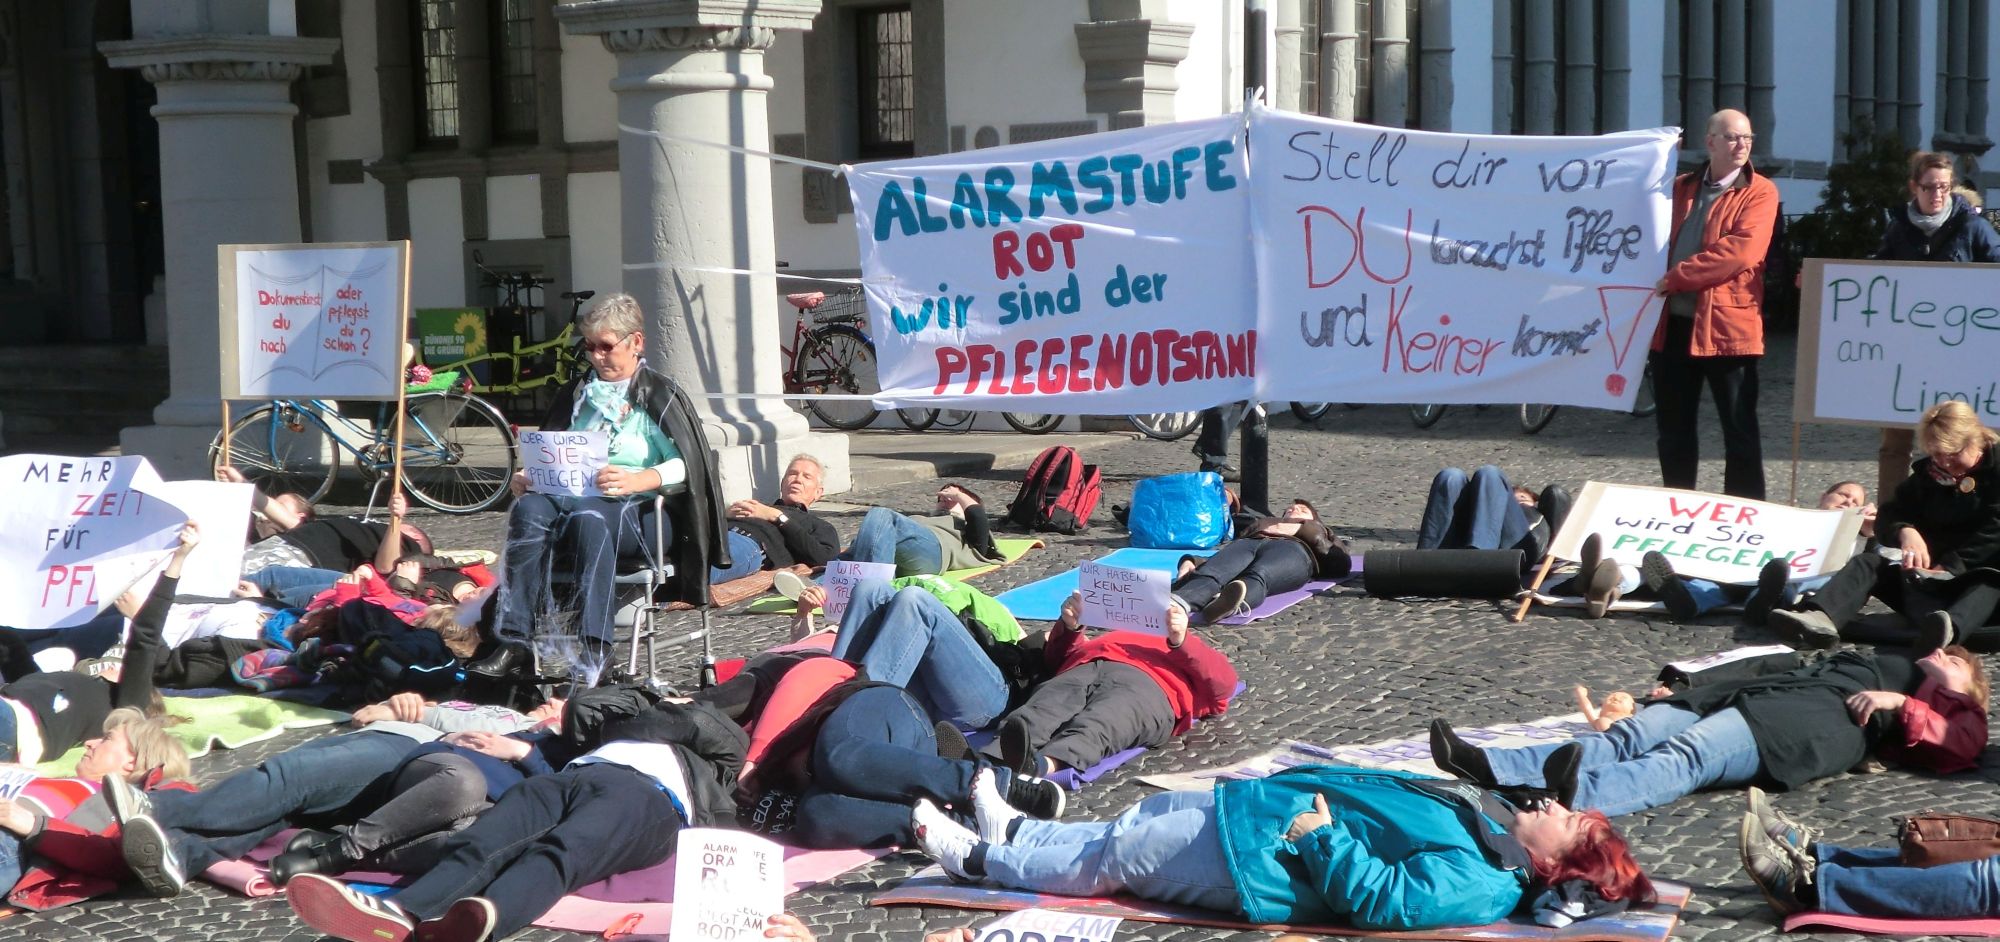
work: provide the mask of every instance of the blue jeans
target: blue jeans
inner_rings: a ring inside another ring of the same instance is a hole
[[[549,589],[556,548],[574,576],[574,598],[580,635],[607,643],[614,639],[613,608],[617,593],[614,583],[620,557],[644,554],[648,559],[656,557],[652,499],[624,499],[528,493],[517,500],[510,512],[495,634],[505,640],[525,641],[533,637],[537,616],[557,611]],[[672,541],[670,525],[665,536]]]
[[[1112,821],[1064,823],[1023,818],[1008,845],[990,845],[985,862],[987,879],[1000,885],[1060,895],[1094,897],[1125,891],[1146,899],[1233,913],[1240,912],[1240,897],[1228,867],[1211,790],[1166,792],[1147,797]]]
[[[124,616],[114,608],[110,608],[84,623],[54,629],[26,630],[0,628],[18,636],[30,653],[39,653],[50,648],[61,647],[72,651],[78,659],[100,657],[111,647],[124,639],[127,625]]]
[[[877,507],[868,511],[856,535],[840,558],[853,561],[885,563],[895,563],[897,575],[934,574],[942,572],[943,552],[937,535],[928,528],[905,516],[889,509]]]
[[[948,720],[971,730],[986,726],[1007,709],[1008,684],[968,630],[945,604],[919,587],[897,589],[884,580],[865,580],[854,587],[832,652],[835,657],[856,662],[869,679],[904,688],[937,719]]]
[[[1420,524],[1417,549],[1510,549],[1522,545],[1531,534],[1531,527],[1523,507],[1513,498],[1512,487],[1498,467],[1486,464],[1477,469],[1469,478],[1460,468],[1444,468],[1434,477]]]
[[[197,792],[163,789],[149,793],[156,822],[168,830],[170,842],[189,874],[197,874],[220,860],[238,858],[284,827],[291,815],[337,815],[339,823],[351,823],[387,795],[388,785],[400,763],[420,745],[412,738],[393,733],[361,731],[311,741],[267,759],[254,768],[243,770]]]
[[[1578,810],[1598,809],[1613,817],[1662,805],[1704,788],[1748,786],[1762,768],[1757,744],[1742,714],[1733,707],[1705,717],[1678,705],[1654,704],[1598,733],[1588,733],[1573,740],[1583,744],[1575,806]],[[1566,743],[1557,741],[1516,748],[1488,748],[1483,751],[1500,783],[1543,786],[1542,765],[1548,755]]]
[[[710,584],[717,584],[733,580],[760,571],[765,567],[766,557],[760,544],[755,540],[734,529],[726,531],[726,543],[732,562],[728,567],[711,567]]]
[[[244,577],[262,590],[264,594],[288,608],[304,609],[314,596],[330,588],[345,574],[334,570],[284,566],[270,566]]]
[[[1818,862],[1815,877],[1821,911],[1854,915],[1943,919],[2000,917],[2000,858],[1992,857],[1925,868],[1903,866],[1897,848],[1844,848],[1820,841],[1815,849]]]
[[[1696,604],[1696,617],[1728,602],[1729,591],[1724,585],[1709,580],[1694,578],[1687,578],[1683,580]],[[1831,575],[1821,575],[1785,581],[1778,599],[1774,600],[1774,607],[1785,608],[1795,605],[1805,593],[1816,591],[1830,579]],[[1754,599],[1756,592],[1753,588],[1747,599]]]
[[[813,747],[810,786],[799,798],[795,825],[787,841],[803,847],[835,849],[911,845],[911,806],[918,797],[966,808],[977,764],[938,757],[932,717],[907,692],[887,687],[870,687],[853,694],[825,718]],[[1005,794],[1009,773],[996,768],[1000,791]]]

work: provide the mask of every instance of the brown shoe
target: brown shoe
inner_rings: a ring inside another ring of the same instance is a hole
[[[1611,560],[1600,560],[1592,571],[1587,574],[1584,595],[1586,602],[1586,619],[1598,619],[1604,617],[1610,605],[1618,601],[1621,595],[1619,587],[1621,575],[1617,562]]]

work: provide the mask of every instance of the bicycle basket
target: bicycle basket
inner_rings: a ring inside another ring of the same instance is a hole
[[[810,312],[816,323],[824,324],[843,323],[863,323],[867,316],[866,303],[860,290],[857,286],[854,290],[828,295],[823,303]]]
[[[416,383],[406,384],[406,394],[449,390],[457,384],[461,375],[460,371],[452,370],[434,371],[428,381],[420,384]]]

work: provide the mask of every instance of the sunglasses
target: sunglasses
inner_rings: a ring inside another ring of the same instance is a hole
[[[601,343],[593,341],[585,341],[582,346],[586,354],[601,355],[609,355],[617,349],[631,341],[636,333],[626,335],[619,340],[609,343]]]

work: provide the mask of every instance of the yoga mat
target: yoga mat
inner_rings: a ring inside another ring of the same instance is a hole
[[[996,538],[995,543],[1004,558],[1005,563],[948,571],[941,574],[946,578],[960,582],[991,572],[1020,559],[1032,549],[1046,547],[1045,543],[1039,539],[1025,538]],[[776,595],[770,595],[753,602],[743,610],[748,614],[797,614],[795,601]]]
[[[1428,733],[1416,738],[1385,740],[1369,744],[1328,746],[1293,740],[1235,763],[1190,771],[1141,776],[1140,783],[1167,790],[1197,790],[1211,788],[1217,781],[1265,777],[1280,770],[1303,765],[1339,765],[1394,770],[1434,776],[1444,775],[1430,759]],[[1464,740],[1482,747],[1515,747],[1566,740],[1592,730],[1579,712],[1522,723],[1504,724],[1478,729],[1461,728],[1456,731]]]
[[[1080,570],[1073,568],[1064,572],[1002,593],[996,598],[1019,619],[1052,621],[1058,619],[1063,601],[1079,588]],[[1213,550],[1145,549],[1128,547],[1117,550],[1095,561],[1108,565],[1173,572],[1182,556],[1207,557]]]
[[[669,931],[672,913],[674,857],[654,867],[621,875],[569,894],[533,923],[539,927],[597,934],[616,927],[628,933],[656,934],[663,937]],[[785,872],[788,895],[830,880],[889,853],[888,849],[864,850],[813,851],[785,848]],[[589,898],[586,894],[614,894],[629,901]]]
[[[168,731],[185,745],[191,759],[203,756],[218,744],[225,748],[235,748],[276,737],[286,730],[323,726],[343,722],[351,717],[347,713],[258,696],[238,695],[190,698],[169,697],[164,700],[168,714],[186,718],[190,721],[168,727]],[[83,746],[77,746],[62,756],[42,762],[35,768],[44,774],[57,777],[71,775],[83,753]]]
[[[935,865],[874,896],[871,905],[929,905],[993,911],[1015,911],[1033,908],[1121,919],[1244,930],[1289,931],[1329,935],[1422,940],[1557,942],[1604,940],[1608,942],[1666,942],[1692,893],[1687,885],[1661,880],[1653,882],[1660,901],[1650,907],[1575,922],[1564,928],[1541,927],[1525,914],[1482,926],[1406,931],[1373,931],[1338,925],[1320,926],[1257,925],[1245,922],[1218,911],[1153,902],[1126,895],[1092,898],[1068,897],[956,883]]]
[[[1064,769],[1046,777],[1070,791],[1077,791],[1126,763],[1146,753],[1148,749],[1142,746],[1127,749],[1108,756],[1087,769]],[[995,738],[995,732],[990,730],[966,732],[967,741],[975,750],[982,748]],[[1228,699],[1231,703],[1247,689],[1247,684],[1239,681]]]
[[[1299,589],[1268,596],[1260,605],[1245,614],[1227,617],[1215,624],[1231,626],[1247,624],[1260,619],[1273,616],[1322,592],[1332,588],[1339,583],[1332,580],[1315,580],[1307,583]],[[1200,614],[1196,613],[1196,621],[1201,622]]]
[[[1876,917],[1838,914],[1825,912],[1800,912],[1786,918],[1782,929],[1789,933],[1808,926],[1832,928],[1867,934],[1900,935],[1942,935],[1966,937],[2000,937],[2000,918],[1969,918],[1953,919]]]

